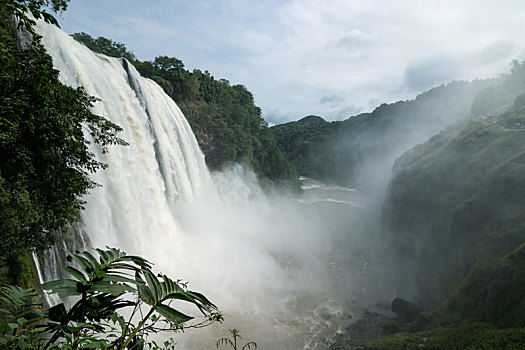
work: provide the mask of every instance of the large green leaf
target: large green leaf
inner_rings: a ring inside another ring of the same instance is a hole
[[[53,281],[42,284],[42,289],[49,290],[53,293],[57,294],[61,297],[76,296],[81,295],[85,289],[80,282],[74,280],[68,279]]]
[[[108,263],[110,259],[108,253],[105,251],[97,248],[96,250],[98,253],[100,257],[100,260],[102,264],[106,264]]]
[[[91,263],[97,270],[101,268],[101,266],[99,262],[96,259],[90,252],[86,251],[85,251],[80,254],[83,254],[85,258],[89,260]]]
[[[155,302],[155,303],[159,301],[162,296],[161,292],[162,294],[160,283],[154,274],[149,270],[144,270],[143,272],[144,278],[145,278],[147,282],[147,286],[148,286],[151,292],[150,294],[152,295]]]
[[[109,281],[97,281],[92,284],[91,290],[96,291],[102,293],[113,294],[111,295],[117,296],[121,295],[127,292],[132,292],[136,290],[132,287],[124,284],[113,283]]]
[[[0,324],[0,333],[4,333],[9,332],[19,327],[18,323],[3,323],[5,324]]]
[[[71,266],[67,266],[69,267],[66,267],[66,271],[68,272],[76,278],[81,282],[86,283],[88,283],[88,279],[86,277],[82,272]]]
[[[199,300],[187,292],[181,292],[179,293],[172,293],[166,296],[163,300],[163,301],[170,300],[179,300],[189,302],[193,304],[203,313],[207,312],[205,311],[210,311],[215,306],[212,304],[208,305],[203,303]]]
[[[25,289],[17,286],[4,285],[0,290],[0,300],[6,305],[1,311],[13,319],[16,320],[20,318],[24,318],[30,322],[37,320],[43,317],[43,305],[40,296],[36,290],[32,288]]]
[[[152,263],[147,260],[143,258],[138,256],[127,255],[123,257],[122,256],[121,260],[126,261],[130,261],[139,266],[143,269],[151,269],[152,265]]]
[[[66,259],[70,262],[73,260],[78,263],[81,268],[89,274],[93,273],[96,269],[94,264],[90,261],[84,257],[80,255],[78,251],[75,254],[68,251],[66,251],[68,255]]]
[[[156,302],[150,288],[149,288],[144,284],[139,284],[138,283],[137,288],[139,295],[140,300],[141,300],[147,304],[152,305],[154,305]]]
[[[192,319],[194,318],[192,317],[184,314],[174,309],[169,306],[161,304],[158,304],[154,306],[154,308],[157,312],[163,316],[170,322],[176,325],[179,325]]]
[[[77,281],[69,279],[64,279],[60,280],[52,281],[44,283],[41,285],[42,289],[55,291],[55,289],[67,287],[76,287]]]

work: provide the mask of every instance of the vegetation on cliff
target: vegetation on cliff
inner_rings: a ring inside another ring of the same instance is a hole
[[[17,271],[27,264],[19,259],[32,251],[46,248],[53,244],[58,232],[77,219],[83,203],[80,198],[96,185],[89,177],[89,173],[105,167],[88,149],[88,137],[105,148],[112,144],[125,144],[117,135],[120,128],[106,119],[92,113],[90,108],[95,99],[80,89],[74,89],[61,84],[58,78],[59,72],[53,68],[52,61],[32,29],[32,20],[23,12],[29,8],[35,18],[42,17],[50,22],[54,22],[53,18],[43,10],[44,6],[51,6],[56,10],[65,10],[68,1],[5,1],[0,4],[0,66],[2,70],[0,77],[0,236],[0,258],[3,266],[10,266],[12,271],[2,269],[5,275],[0,276],[1,281],[19,282]],[[16,37],[17,27],[10,14],[15,14],[20,29],[32,35],[26,44]]]
[[[184,63],[175,57],[159,56],[152,61],[140,61],[122,44],[103,37],[94,38],[85,33],[74,33],[73,38],[84,44],[93,51],[116,57],[123,57],[131,61],[141,74],[156,81],[179,106],[190,124],[201,149],[204,153],[207,165],[212,169],[221,169],[233,162],[250,164],[259,176],[276,181],[291,179],[296,175],[295,169],[278,148],[265,120],[261,116],[261,109],[255,105],[252,93],[242,85],[232,85],[225,79],[216,79],[207,71],[203,72],[197,69],[191,72],[185,69]]]
[[[425,316],[436,326],[455,326],[459,323],[466,327],[473,322],[482,322],[491,334],[506,346],[513,343],[502,342],[505,337],[513,337],[522,347],[524,338],[510,328],[525,326],[525,187],[522,182],[525,171],[525,108],[520,94],[511,108],[504,112],[470,121],[447,129],[427,142],[412,149],[396,162],[393,176],[383,211],[383,225],[394,255],[391,265],[401,287],[400,294],[428,308],[441,306]],[[455,330],[434,330],[434,337],[442,337]],[[435,348],[428,343],[425,348]],[[460,339],[457,331],[454,339]],[[497,328],[508,328],[504,331]]]
[[[397,160],[383,207],[383,238],[391,251],[384,253],[392,286],[397,295],[414,303],[397,298],[392,302],[391,309],[397,317],[368,312],[338,335],[331,349],[348,349],[358,346],[369,349],[522,349],[525,344],[525,245],[525,188],[522,183],[525,167],[525,95],[519,94],[506,110],[451,126],[426,142],[410,150]]]
[[[460,287],[466,276],[490,268],[508,266],[510,254],[519,254],[520,245],[525,241],[525,234],[523,230],[525,206],[525,188],[522,183],[522,175],[525,170],[525,130],[520,126],[525,120],[524,110],[520,107],[490,118],[471,121],[465,125],[443,131],[428,142],[413,149],[397,161],[384,210],[384,224],[398,252],[410,257],[408,264],[418,262],[419,269],[430,273],[417,273],[418,279],[417,284],[421,302],[429,305],[441,303],[452,289]],[[454,267],[462,267],[460,275]],[[476,308],[484,303],[479,299]]]

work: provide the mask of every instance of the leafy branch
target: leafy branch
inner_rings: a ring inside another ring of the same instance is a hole
[[[167,276],[162,274],[155,275],[151,270],[152,264],[144,258],[127,254],[117,249],[109,248],[105,250],[97,249],[98,259],[91,253],[87,251],[71,253],[67,251],[67,260],[70,264],[66,269],[71,278],[44,283],[41,287],[63,298],[73,297],[76,301],[69,309],[62,303],[50,308],[47,313],[47,323],[38,327],[37,332],[40,336],[36,342],[43,350],[56,348],[57,344],[66,344],[72,349],[94,348],[120,350],[142,347],[146,342],[146,337],[152,333],[171,331],[178,331],[188,328],[199,328],[217,321],[222,321],[222,316],[215,305],[200,293],[188,290],[185,284],[171,279]],[[36,322],[43,323],[42,303],[38,299],[38,294],[32,289],[25,290],[9,286],[2,289],[1,300],[11,306],[0,311],[18,322],[0,325],[0,332],[12,331],[15,337],[21,319],[29,320],[23,326]],[[194,305],[204,319],[190,324],[195,317],[183,313],[172,306],[174,301],[180,301]],[[131,314],[127,319],[119,313],[126,308],[132,308]],[[12,346],[14,339],[3,336],[5,346]]]

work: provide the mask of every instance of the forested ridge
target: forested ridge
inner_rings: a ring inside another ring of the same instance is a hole
[[[381,165],[392,165],[390,160],[417,144],[425,141],[446,127],[455,123],[491,114],[512,105],[515,97],[525,90],[525,64],[513,61],[511,73],[496,78],[470,81],[454,81],[431,89],[418,95],[415,99],[380,105],[371,112],[350,117],[342,121],[322,122],[311,122],[304,120],[272,126],[271,131],[275,136],[279,147],[296,167],[299,174],[313,177],[323,181],[364,188],[369,187],[369,173],[390,172],[390,168]]]
[[[178,104],[191,126],[201,149],[204,153],[208,167],[213,170],[220,170],[234,162],[249,164],[260,177],[274,181],[290,180],[296,176],[295,168],[278,148],[274,137],[270,132],[267,122],[262,118],[260,108],[255,105],[252,93],[244,85],[232,85],[225,79],[215,79],[209,72],[196,69],[190,72],[185,67],[182,61],[174,57],[158,56],[152,61],[140,61],[125,45],[103,37],[94,38],[86,33],[74,33],[73,38],[84,44],[93,51],[116,57],[123,57],[129,60],[142,75],[157,82],[172,99]]]

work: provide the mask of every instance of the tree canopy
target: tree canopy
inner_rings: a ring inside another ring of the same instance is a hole
[[[9,0],[0,4],[0,111],[0,232],[2,239],[0,243],[0,258],[49,247],[54,241],[57,232],[76,220],[83,203],[81,197],[96,185],[89,177],[89,173],[107,166],[94,158],[94,154],[89,150],[88,136],[106,150],[111,144],[126,144],[117,135],[120,128],[103,117],[93,114],[90,109],[95,100],[81,88],[76,89],[63,85],[58,78],[59,72],[53,68],[52,60],[40,43],[40,38],[32,31],[32,21],[28,21],[20,11],[28,8],[35,17],[42,16],[45,20],[53,22],[43,8],[50,5],[53,10],[65,10],[68,1],[21,1]],[[16,38],[17,28],[11,20],[11,13],[20,20],[22,28],[34,33],[31,45],[23,49],[18,46]]]

